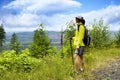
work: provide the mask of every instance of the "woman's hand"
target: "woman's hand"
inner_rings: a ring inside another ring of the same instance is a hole
[[[72,37],[69,37],[70,40],[72,40]]]
[[[75,47],[78,49],[76,50],[80,50],[80,47],[79,46]]]

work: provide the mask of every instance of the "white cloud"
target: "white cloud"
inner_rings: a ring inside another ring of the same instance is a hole
[[[64,13],[68,13],[73,11],[76,10],[76,9],[81,7],[81,3],[78,2],[74,0],[17,0],[13,1],[7,5],[3,6],[3,9],[7,9],[11,10],[16,11],[19,13],[15,15],[13,14],[9,14],[5,15],[2,17],[5,22],[6,29],[7,31],[9,30],[8,27],[13,29],[9,31],[17,30],[16,31],[23,29],[23,28],[26,29],[27,32],[29,30],[23,27],[32,28],[30,29],[31,31],[33,27],[36,28],[39,26],[37,25],[41,23],[45,24],[47,30],[59,30],[58,26],[59,27],[66,22],[67,18],[64,14]],[[18,27],[22,29],[18,29],[15,27]],[[60,13],[62,14],[57,14]],[[57,26],[57,29],[56,27]]]
[[[31,31],[35,30],[38,26],[38,24],[43,23],[45,26],[47,30],[61,30],[62,25],[65,29],[66,25],[66,23],[73,19],[74,19],[75,16],[82,15],[84,17],[85,17],[87,24],[91,22],[93,22],[94,19],[98,19],[103,18],[105,22],[105,24],[110,24],[111,27],[109,28],[112,30],[118,30],[119,27],[120,29],[120,5],[116,6],[115,5],[111,5],[107,7],[96,11],[92,11],[84,13],[80,13],[76,12],[76,7],[79,8],[81,7],[81,3],[78,2],[73,0],[16,0],[5,6],[3,7],[6,9],[13,9],[20,10],[20,13],[16,15],[5,15],[3,18],[3,19],[5,22],[5,26],[7,31]],[[67,10],[67,12],[72,12],[69,10],[75,10],[75,12],[73,13],[67,13],[66,15],[66,11],[64,11],[62,10]],[[53,15],[46,15],[46,13],[51,14]],[[63,11],[62,13],[59,13],[59,11]],[[58,13],[57,11],[58,9]],[[39,13],[41,14],[38,14]]]
[[[14,1],[9,4],[5,6],[2,7],[8,9],[22,10],[22,12],[40,13],[54,12],[58,11],[60,12],[61,11],[65,11],[65,10],[77,8],[81,6],[81,3],[78,2],[74,0],[16,0]]]
[[[2,20],[0,20],[0,26],[2,24]]]
[[[30,32],[36,30],[36,28],[30,27],[31,28],[21,27],[23,28],[19,27],[14,27],[10,28],[6,27],[5,30],[7,32],[13,32],[11,33],[16,32]]]
[[[16,27],[14,26],[18,27],[16,26],[21,27],[27,27],[31,26],[32,28],[32,26],[37,24],[37,22],[36,21],[39,20],[38,16],[33,14],[21,14],[17,15],[7,15],[3,17],[3,18],[7,25],[9,25],[9,27]],[[38,21],[38,22],[39,22],[40,21]]]
[[[86,13],[82,13],[82,15],[86,17],[85,18],[89,24],[89,22],[93,22],[94,19],[100,20],[98,19],[103,18],[105,24],[111,25],[110,26],[110,30],[118,30],[120,27],[120,4],[119,6],[111,5],[103,9],[95,11],[93,11]]]
[[[107,7],[96,11],[93,11],[85,13],[78,13],[66,15],[65,14],[61,15],[60,14],[58,15],[51,16],[53,17],[48,21],[51,22],[53,21],[49,21],[51,20],[53,20],[56,21],[52,23],[55,23],[57,27],[57,25],[61,26],[59,28],[59,31],[62,25],[65,27],[67,26],[65,26],[68,21],[69,23],[69,21],[74,19],[74,17],[80,15],[84,17],[86,21],[86,24],[89,25],[89,23],[93,23],[94,19],[101,20],[99,19],[103,18],[105,24],[108,24],[110,26],[110,30],[115,30],[115,31],[119,29],[120,27],[120,4],[119,6],[111,5]],[[54,29],[56,29],[55,27]]]

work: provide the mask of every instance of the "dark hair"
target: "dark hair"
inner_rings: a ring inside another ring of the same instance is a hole
[[[82,19],[81,21],[83,24],[84,26],[85,24],[85,19]]]
[[[80,19],[76,17],[76,19],[77,19],[81,22],[82,22],[83,25],[85,25],[85,20],[82,16],[81,18],[82,19]]]

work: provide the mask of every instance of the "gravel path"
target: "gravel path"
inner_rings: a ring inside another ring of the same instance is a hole
[[[112,62],[105,64],[108,65],[102,68],[98,69],[96,69],[98,70],[93,72],[94,76],[94,79],[92,80],[120,80],[120,57],[117,58]]]

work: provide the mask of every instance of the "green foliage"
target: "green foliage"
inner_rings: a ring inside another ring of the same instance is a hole
[[[42,57],[43,57],[48,54],[53,52],[50,51],[52,51],[51,46],[51,42],[45,32],[44,27],[41,23],[39,27],[36,31],[35,29],[35,31],[33,39],[33,42],[30,47],[31,53],[31,55],[37,58]]]
[[[116,42],[117,46],[120,47],[120,28],[119,31],[115,34]]]
[[[0,27],[0,51],[2,51],[3,45],[5,42],[6,37],[6,33],[3,27],[3,24],[1,24]]]
[[[34,72],[36,77],[38,77],[42,80],[51,80],[49,79],[56,80],[64,80],[68,78],[69,80],[69,75],[68,77],[69,73],[70,69],[71,71],[71,63],[70,65],[71,61],[69,60],[66,59],[68,58],[64,58],[64,59],[59,56],[61,55],[57,55],[53,56],[48,56],[43,58],[42,64],[41,68],[38,69],[39,71],[40,72],[36,71]],[[69,62],[64,61],[66,60]],[[37,75],[38,74],[40,75]]]
[[[68,41],[70,37],[71,37],[75,36],[74,32],[75,34],[75,27],[76,27],[74,22],[72,21],[70,21],[67,25],[67,27],[65,31],[64,30],[64,35],[65,43],[66,45]]]
[[[37,59],[29,56],[30,54],[29,50],[27,49],[25,50],[23,50],[21,54],[16,54],[16,52],[14,50],[10,51],[4,51],[1,56],[0,59],[0,71],[12,71],[10,70],[17,72],[28,72],[34,69],[40,64],[40,60]]]
[[[92,30],[91,28],[90,33],[92,40],[92,46],[95,47],[108,47],[106,46],[110,45],[111,40],[110,37],[109,26],[104,24],[102,19],[100,19],[97,23],[95,19],[94,24],[92,24]]]
[[[29,56],[30,54],[29,50],[27,49],[22,51],[22,54],[15,54],[15,51],[4,51],[1,57],[0,58],[0,79],[3,80],[79,80],[77,79],[86,80],[93,80],[94,76],[92,76],[91,71],[95,70],[102,66],[106,65],[107,61],[114,60],[114,58],[120,56],[120,50],[116,48],[113,48],[109,49],[94,49],[90,50],[84,55],[85,59],[85,71],[81,73],[78,75],[74,75],[73,73],[73,69],[72,58],[67,56],[66,56],[63,58],[61,58],[59,54],[55,54],[54,56],[49,55],[43,58],[39,59],[34,58]],[[29,70],[32,69],[31,71]]]
[[[14,33],[13,33],[10,43],[10,48],[11,50],[15,50],[17,54],[21,52],[22,48],[22,47],[19,40],[18,39],[17,35]]]
[[[74,36],[75,36],[75,27],[76,27],[74,22],[72,21],[70,21],[67,25],[67,27],[65,31],[64,32],[64,50],[63,48],[64,54],[66,53],[70,53],[70,38]]]

